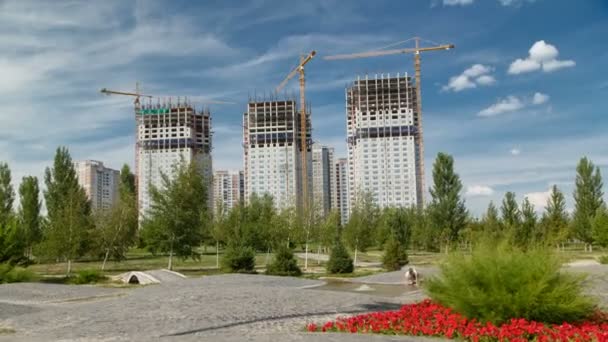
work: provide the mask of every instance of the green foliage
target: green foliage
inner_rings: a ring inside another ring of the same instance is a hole
[[[412,235],[411,237],[412,241],[411,245],[416,249],[422,249],[435,252],[439,250],[439,242],[441,230],[431,222],[430,209],[426,208],[427,209],[418,209],[415,211],[414,220],[412,228]]]
[[[24,268],[19,267],[15,267],[9,264],[0,264],[0,284],[4,283],[8,283],[27,282],[31,281],[35,278],[34,273]]]
[[[128,165],[124,165],[121,171],[119,187],[119,199],[112,207],[106,210],[101,210],[95,213],[95,240],[98,254],[104,256],[104,261],[111,257],[116,261],[125,260],[127,250],[137,243],[138,213],[135,193],[134,176],[130,172]]]
[[[199,167],[194,163],[188,164],[183,160],[175,166],[171,175],[161,174],[162,187],[160,189],[153,186],[150,187],[151,206],[144,219],[141,233],[148,249],[154,253],[159,251],[170,254],[168,269],[172,269],[172,257],[175,255],[182,258],[199,258],[199,253],[195,250],[202,242],[208,220],[207,203],[207,194],[208,190]]]
[[[521,208],[521,215],[522,217],[521,221],[518,225],[513,227],[514,231],[513,237],[513,244],[521,248],[525,248],[530,245],[533,241],[533,235],[536,230],[537,222],[537,218],[535,210],[533,205],[529,201],[527,197],[523,201]]]
[[[417,209],[416,207],[405,208],[401,207],[387,207],[382,210],[379,220],[377,231],[377,242],[379,246],[382,246],[392,237],[398,240],[400,244],[407,247],[410,243],[414,224],[416,219]]]
[[[592,223],[596,213],[603,203],[603,194],[602,190],[603,184],[599,167],[596,167],[591,161],[584,157],[580,161],[577,167],[577,173],[574,192],[575,206],[572,223],[572,230],[576,238],[590,245],[593,241]]]
[[[560,259],[546,249],[530,249],[526,251],[512,248],[504,244],[498,245],[487,243],[474,250],[471,256],[459,255],[451,255],[440,267],[442,276],[426,280],[426,289],[432,299],[455,310],[469,318],[473,318],[498,324],[513,318],[522,318],[547,323],[577,322],[592,314],[594,308],[593,299],[582,295],[584,276],[562,273]]]
[[[564,195],[554,184],[551,189],[551,193],[545,208],[545,212],[542,217],[535,238],[536,241],[543,241],[549,244],[558,243],[567,239],[569,234],[568,230],[569,218],[566,209],[566,204]]]
[[[319,231],[319,243],[324,247],[329,247],[331,246],[340,226],[341,219],[340,212],[336,210],[332,210],[323,220],[320,224]]]
[[[446,245],[446,251],[450,244],[452,244],[457,241],[460,235],[460,231],[466,227],[468,214],[463,200],[460,195],[462,188],[462,184],[458,175],[454,171],[454,161],[452,156],[443,153],[439,153],[433,166],[433,186],[430,190],[432,200],[429,206],[429,211],[431,223],[439,234],[441,241]]]
[[[402,266],[403,266],[409,263],[407,252],[405,246],[395,237],[391,237],[386,241],[384,248],[384,254],[382,260],[384,268],[389,271],[393,271],[400,270]]]
[[[352,209],[349,220],[344,229],[344,237],[347,244],[353,249],[363,252],[373,244],[373,233],[378,225],[379,213],[379,209],[374,202],[373,195],[368,192],[361,192],[356,196],[356,200]]]
[[[598,244],[603,247],[608,247],[608,209],[604,203],[598,210],[592,223],[592,232],[594,241]]]
[[[73,284],[81,285],[82,284],[94,284],[106,280],[107,278],[103,273],[97,270],[82,270],[78,271],[75,277],[70,278],[69,282]]]
[[[608,264],[608,255],[603,255],[599,257],[599,262],[602,264]]]
[[[13,214],[13,204],[15,196],[14,190],[11,184],[11,172],[9,168],[8,164],[0,162],[0,227],[1,227],[7,224]]]
[[[353,261],[343,244],[340,237],[340,233],[338,233],[335,238],[334,242],[332,246],[330,256],[328,262],[326,266],[328,273],[337,274],[348,273],[352,273],[354,269]]]
[[[39,189],[38,178],[31,176],[23,177],[19,190],[20,197],[19,222],[20,228],[22,229],[24,241],[24,245],[27,255],[31,260],[33,246],[41,241],[42,237],[42,219],[40,214],[41,206],[41,201],[39,197],[40,190]]]
[[[302,273],[300,268],[298,267],[296,258],[291,250],[285,246],[282,246],[277,249],[275,254],[274,259],[267,267],[266,274],[272,275],[285,276],[300,276]]]
[[[510,230],[516,229],[521,223],[521,213],[518,206],[515,193],[511,192],[507,192],[504,197],[501,208],[502,221],[506,228]]]
[[[23,240],[24,242],[22,231],[18,224],[17,218],[13,215],[11,215],[4,221],[3,225],[0,225],[0,262],[8,262],[14,264],[22,261],[24,255],[23,253],[24,249]]]
[[[56,152],[53,168],[46,168],[45,173],[45,179],[46,189],[44,194],[48,215],[48,223],[44,230],[44,239],[42,252],[52,258],[67,260],[69,266],[71,261],[89,251],[90,233],[93,226],[91,218],[91,209],[89,201],[84,190],[78,183],[76,174],[68,149],[60,147]],[[70,270],[68,265],[67,274]]]
[[[247,246],[237,245],[229,245],[225,251],[223,257],[221,261],[221,266],[223,271],[234,273],[255,273],[255,252],[253,248]]]

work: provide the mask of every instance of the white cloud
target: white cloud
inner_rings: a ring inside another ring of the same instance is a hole
[[[536,210],[539,211],[543,209],[546,205],[548,199],[549,199],[552,190],[548,190],[544,192],[534,192],[525,194],[524,197],[528,198],[528,199],[532,205],[533,204]]]
[[[524,59],[519,58],[512,62],[508,70],[508,74],[520,74],[535,71],[541,69],[545,72],[552,72],[563,68],[572,67],[576,65],[575,61],[571,60],[558,60],[559,51],[555,46],[547,43],[543,40],[535,42],[529,50],[529,56]]]
[[[473,186],[468,186],[465,195],[470,197],[479,196],[489,196],[493,194],[494,194],[494,190],[491,187],[482,185],[471,185]]]
[[[535,105],[538,105],[546,103],[549,99],[550,98],[548,95],[540,93],[541,92],[536,92],[533,97],[532,103]]]
[[[524,108],[524,103],[520,99],[516,97],[511,95],[504,99],[500,99],[498,102],[483,110],[478,113],[478,116],[485,117],[490,117],[499,115],[504,113],[518,110]]]
[[[490,85],[496,82],[495,78],[488,74],[494,71],[492,67],[479,64],[474,64],[459,75],[451,77],[447,85],[442,88],[443,91],[449,91],[458,92],[466,89],[475,88],[479,85],[484,86]]]
[[[443,4],[446,6],[450,6],[461,5],[461,6],[468,5],[472,4],[474,0],[443,0]]]
[[[516,156],[520,155],[521,151],[521,150],[517,148],[514,148],[510,150],[511,155]]]

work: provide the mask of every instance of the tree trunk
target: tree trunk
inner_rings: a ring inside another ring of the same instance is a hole
[[[320,265],[321,261],[320,259],[321,245],[318,246],[317,255],[317,264]]]
[[[168,264],[168,270],[172,270],[172,265],[173,251],[173,247],[171,246],[169,257]]]
[[[305,260],[304,269],[307,270],[308,268],[308,242],[306,242],[305,247]]]
[[[355,248],[354,257],[353,265],[356,267],[357,262],[357,258],[358,250],[359,249]]]
[[[102,265],[101,270],[104,271],[105,269],[106,263],[108,259],[110,250],[108,249],[106,249],[106,251]]]
[[[216,241],[216,268],[219,269],[219,241]]]
[[[67,269],[66,276],[68,276],[69,278],[71,271],[71,259],[68,259],[67,262]]]
[[[268,247],[265,261],[265,265],[268,265],[269,264],[270,252],[270,247],[269,249]]]
[[[589,244],[589,252],[592,253],[593,252],[593,248],[592,244]]]

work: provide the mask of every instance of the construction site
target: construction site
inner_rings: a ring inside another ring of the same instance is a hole
[[[150,206],[150,186],[162,188],[162,181],[161,174],[169,175],[173,173],[174,167],[182,160],[187,163],[194,163],[211,186],[212,162],[211,153],[212,145],[210,112],[206,110],[197,111],[191,103],[186,100],[173,102],[169,100],[161,103],[136,106],[136,119],[137,125],[136,140],[136,168],[138,191],[138,205],[142,216]]]
[[[304,198],[302,195],[304,186],[308,186],[306,193],[311,194],[310,181],[304,185],[303,178],[310,179],[311,161],[311,128],[310,113],[308,109],[304,117],[306,137],[303,144],[300,138],[303,133],[301,112],[297,110],[297,103],[295,99],[288,100],[249,100],[248,108],[243,118],[243,134],[245,181],[245,195],[247,199],[253,194],[270,194],[278,207],[302,206]],[[306,165],[303,169],[303,159]],[[306,157],[302,158],[303,152]]]

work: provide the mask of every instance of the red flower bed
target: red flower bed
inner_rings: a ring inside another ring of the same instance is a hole
[[[491,323],[482,323],[475,320],[469,320],[447,308],[433,302],[426,300],[420,303],[405,305],[398,311],[377,312],[350,317],[339,318],[335,321],[331,321],[319,326],[310,323],[307,327],[309,331],[332,331],[356,333],[368,333],[435,336],[449,338],[458,338],[470,341],[526,341],[530,340],[545,341],[589,341],[608,342],[608,314],[599,312],[590,320],[582,323],[574,324],[548,325],[523,319],[513,319],[507,323],[497,326]]]

